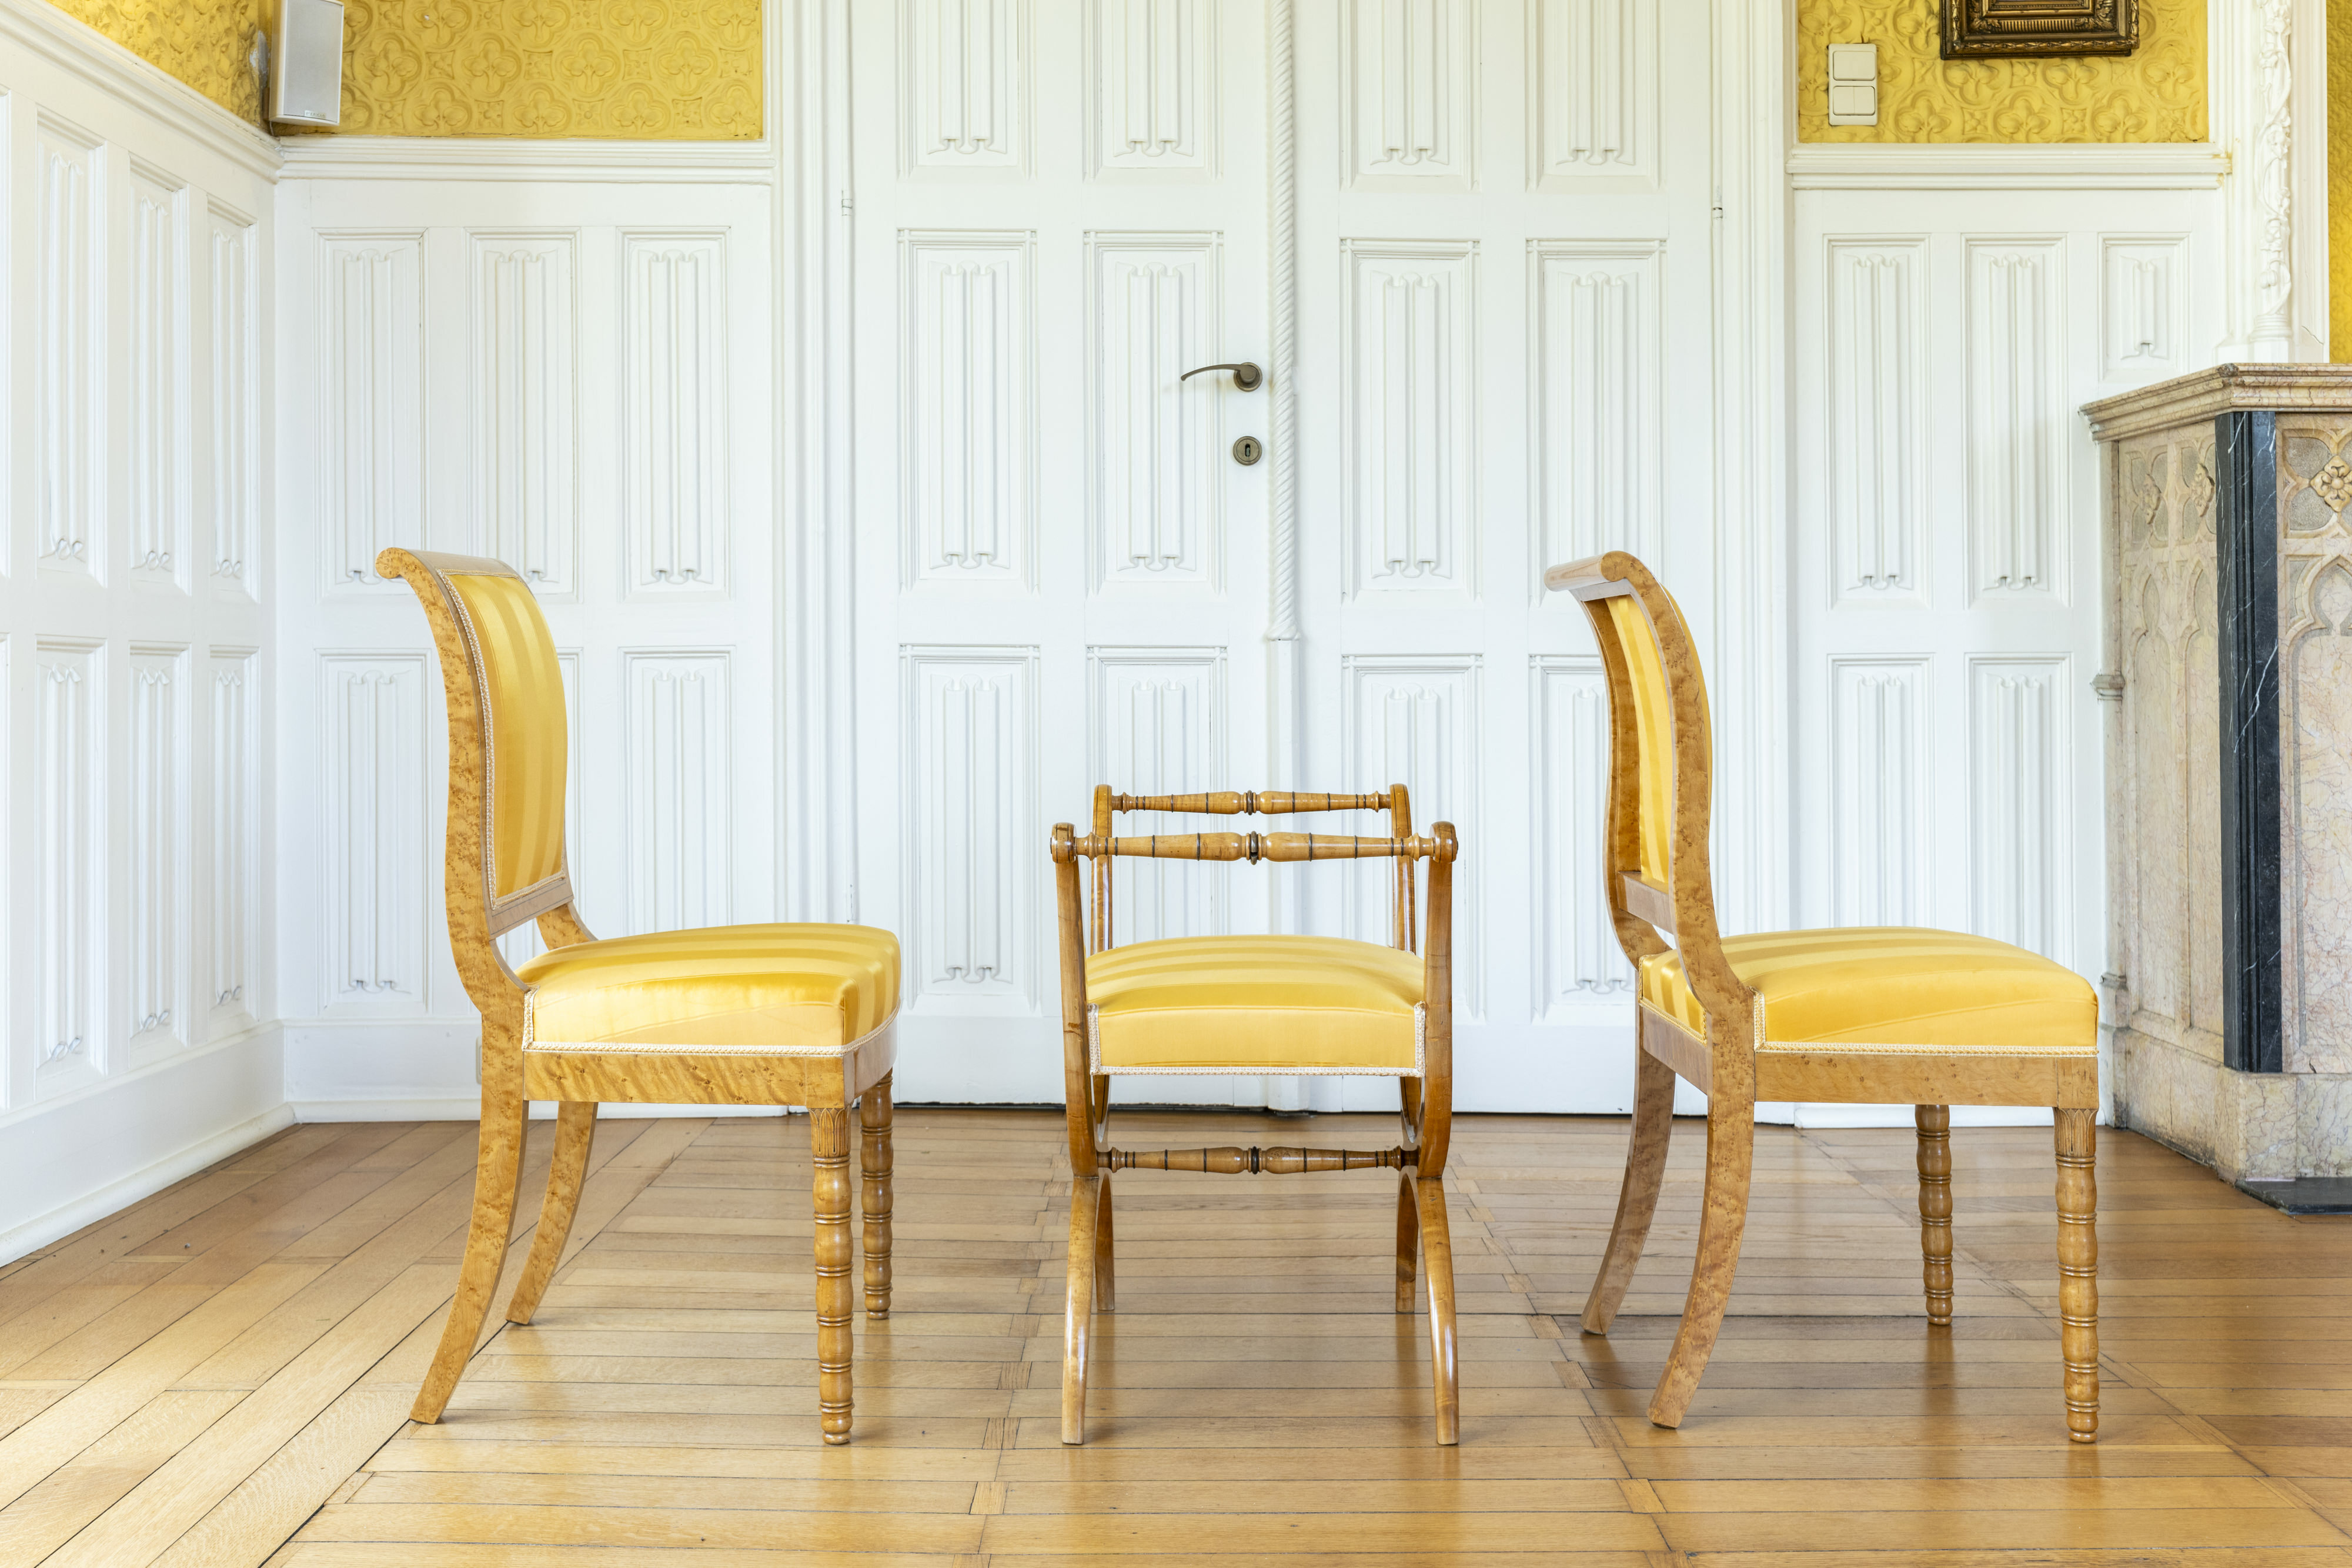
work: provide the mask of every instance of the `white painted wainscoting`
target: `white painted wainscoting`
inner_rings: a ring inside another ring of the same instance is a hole
[[[390,545],[499,557],[526,574],[550,619],[571,704],[568,852],[584,920],[601,936],[778,917],[777,311],[771,153],[765,146],[661,149],[658,160],[592,143],[436,144],[355,139],[293,149],[282,181],[278,248],[282,411],[282,682],[276,705],[286,756],[279,936],[289,1097],[305,1118],[474,1114],[478,1025],[448,955],[440,874],[446,740],[439,675],[423,615],[407,587],[375,576],[375,554]],[[529,926],[507,939],[515,962],[539,950]]]
[[[48,5],[0,0],[0,250],[8,287],[0,335],[0,427],[8,444],[0,501],[0,1260],[51,1240],[289,1122],[272,1009],[273,635],[270,368],[273,141]]]
[[[1811,148],[1793,154],[1794,546],[1790,590],[1795,772],[1816,785],[1796,795],[1796,915],[1799,925],[1935,925],[2015,941],[2095,979],[2105,966],[2103,732],[2095,693],[2102,610],[2098,455],[2076,410],[2084,402],[2207,364],[2224,334],[2220,160],[2207,148]],[[1803,1107],[1795,1115],[1811,1124],[1905,1117],[1871,1107]]]

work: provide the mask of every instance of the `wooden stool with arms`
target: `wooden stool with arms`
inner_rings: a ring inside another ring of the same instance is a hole
[[[461,979],[481,1015],[481,1128],[474,1209],[454,1302],[412,1416],[437,1422],[478,1343],[509,1244],[529,1101],[559,1102],[548,1188],[533,1242],[508,1306],[507,1321],[528,1324],[561,1261],[580,1195],[599,1102],[804,1105],[812,1121],[819,1406],[824,1442],[848,1442],[852,1415],[853,1293],[849,1227],[849,1106],[858,1105],[863,1128],[865,1292],[868,1316],[886,1317],[890,1298],[891,1075],[899,979],[899,946],[888,932],[853,925],[745,925],[595,941],[576,915],[564,853],[566,716],[556,648],[527,584],[501,561],[394,549],[379,555],[377,571],[406,580],[426,612],[443,674],[450,736],[446,887],[451,947]],[[549,951],[512,969],[495,943],[500,935],[534,918]]]
[[[1083,1443],[1091,1313],[1114,1310],[1111,1174],[1123,1168],[1265,1175],[1389,1167],[1399,1171],[1395,1312],[1413,1312],[1417,1260],[1427,1264],[1436,1442],[1458,1442],[1454,1284],[1443,1173],[1451,1130],[1452,869],[1458,847],[1450,823],[1413,837],[1407,789],[1400,784],[1382,793],[1344,795],[1247,792],[1129,797],[1098,787],[1088,836],[1059,823],[1051,840],[1058,894],[1068,1145],[1073,1169],[1062,1414],[1063,1442]],[[1119,856],[1198,861],[1300,862],[1375,858],[1393,859],[1392,946],[1300,936],[1190,936],[1113,946],[1113,861]],[[1280,1147],[1123,1150],[1108,1143],[1108,1082],[1115,1073],[1391,1076],[1401,1084],[1402,1145],[1373,1151]],[[1387,810],[1391,837],[1221,832],[1114,837],[1114,815],[1130,811],[1281,815],[1336,810]],[[1429,861],[1425,941],[1415,961],[1417,866]],[[1083,906],[1079,860],[1093,862],[1092,921]]]
[[[2079,975],[2026,950],[1989,938],[1917,928],[1849,928],[1719,936],[1707,853],[1713,750],[1704,680],[1688,630],[1673,599],[1637,559],[1614,552],[1548,570],[1544,581],[1580,599],[1594,628],[1611,697],[1611,754],[1603,860],[1608,898],[1621,946],[1638,971],[1636,1094],[1632,1139],[1614,1227],[1581,1319],[1586,1333],[1606,1333],[1642,1253],[1664,1176],[1677,1073],[1708,1094],[1706,1191],[1694,1273],[1678,1334],[1647,1413],[1656,1426],[1678,1427],[1694,1396],[1727,1307],[1747,1209],[1756,1101],[1913,1103],[1916,1114],[1927,1311],[1930,1324],[1948,1325],[1952,1312],[1949,1105],[2051,1106],[2054,1114],[2061,1341],[2067,1429],[2074,1442],[2095,1441],[2098,1405],[2094,1154],[2097,1081],[2095,993]]]

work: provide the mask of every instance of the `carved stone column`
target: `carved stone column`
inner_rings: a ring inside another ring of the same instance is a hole
[[[2223,366],[2088,405],[2105,466],[2108,664],[2095,685],[2107,709],[2110,972],[2105,977],[2116,1121],[2205,1161],[2249,1191],[2300,1211],[2352,1210],[2352,368],[2275,365]]]

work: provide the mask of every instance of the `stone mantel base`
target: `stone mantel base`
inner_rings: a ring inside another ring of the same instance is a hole
[[[2205,1164],[2232,1184],[2287,1182],[2298,1178],[2352,1177],[2352,1074],[2244,1072],[2228,1068],[2214,1055],[2124,1027],[2112,1033],[2115,1124],[2148,1136]]]

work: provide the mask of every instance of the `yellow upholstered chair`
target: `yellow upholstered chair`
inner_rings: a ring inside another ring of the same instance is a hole
[[[1548,570],[1545,583],[1581,601],[1598,640],[1611,701],[1611,758],[1604,846],[1605,886],[1621,946],[1638,970],[1636,1097],[1632,1141],[1614,1228],[1581,1319],[1586,1333],[1606,1333],[1639,1259],[1663,1179],[1676,1074],[1708,1093],[1706,1185],[1696,1265],[1678,1334],[1648,1411],[1654,1424],[1677,1427],[1691,1402],[1727,1307],[1748,1203],[1756,1101],[1910,1103],[1916,1109],[1927,1312],[1931,1324],[1948,1325],[1952,1311],[1948,1105],[2049,1106],[2054,1109],[2062,1357],[2069,1437],[2095,1440],[2098,1401],[2093,1118],[2097,1102],[2096,997],[2080,976],[2025,950],[1991,939],[1917,928],[1853,928],[1719,936],[1707,857],[1712,751],[1705,680],[1686,626],[1672,598],[1633,557],[1617,552]]]
[[[534,1240],[507,1310],[509,1322],[528,1323],[562,1258],[589,1156],[598,1102],[808,1106],[814,1157],[814,1252],[821,1421],[825,1442],[846,1443],[851,1427],[853,1350],[848,1114],[856,1104],[863,1126],[865,1290],[868,1315],[886,1317],[889,1302],[891,1075],[899,982],[899,947],[889,932],[848,925],[782,924],[729,926],[595,941],[577,917],[563,852],[567,719],[555,649],[535,601],[518,573],[497,560],[391,549],[378,557],[377,571],[406,580],[426,611],[444,677],[450,735],[446,889],[451,948],[464,985],[481,1014],[482,1117],[474,1210],[454,1303],[413,1414],[420,1423],[438,1420],[475,1347],[504,1260],[515,1205],[528,1102],[559,1102],[548,1189]],[[511,969],[495,944],[499,935],[534,918],[550,951]]]
[[[1451,1130],[1451,878],[1457,843],[1450,823],[1413,837],[1408,792],[1401,784],[1381,794],[1223,793],[1132,798],[1098,787],[1088,836],[1057,824],[1051,839],[1058,894],[1068,1145],[1074,1173],[1066,1288],[1062,1441],[1083,1443],[1091,1313],[1114,1310],[1111,1173],[1127,1168],[1250,1174],[1387,1168],[1399,1170],[1395,1311],[1413,1312],[1417,1261],[1427,1266],[1437,1443],[1458,1441],[1454,1284],[1443,1175]],[[1377,857],[1393,860],[1392,945],[1302,936],[1201,936],[1113,945],[1113,860],[1120,856],[1202,861],[1314,862]],[[1108,1143],[1108,1083],[1116,1073],[1391,1076],[1401,1083],[1402,1145],[1371,1151],[1276,1147],[1123,1150]],[[1272,815],[1358,810],[1390,812],[1390,837],[1226,832],[1113,837],[1114,816],[1131,811]],[[1426,941],[1416,957],[1417,869],[1427,860]],[[1093,863],[1091,921],[1082,901],[1079,860]]]

